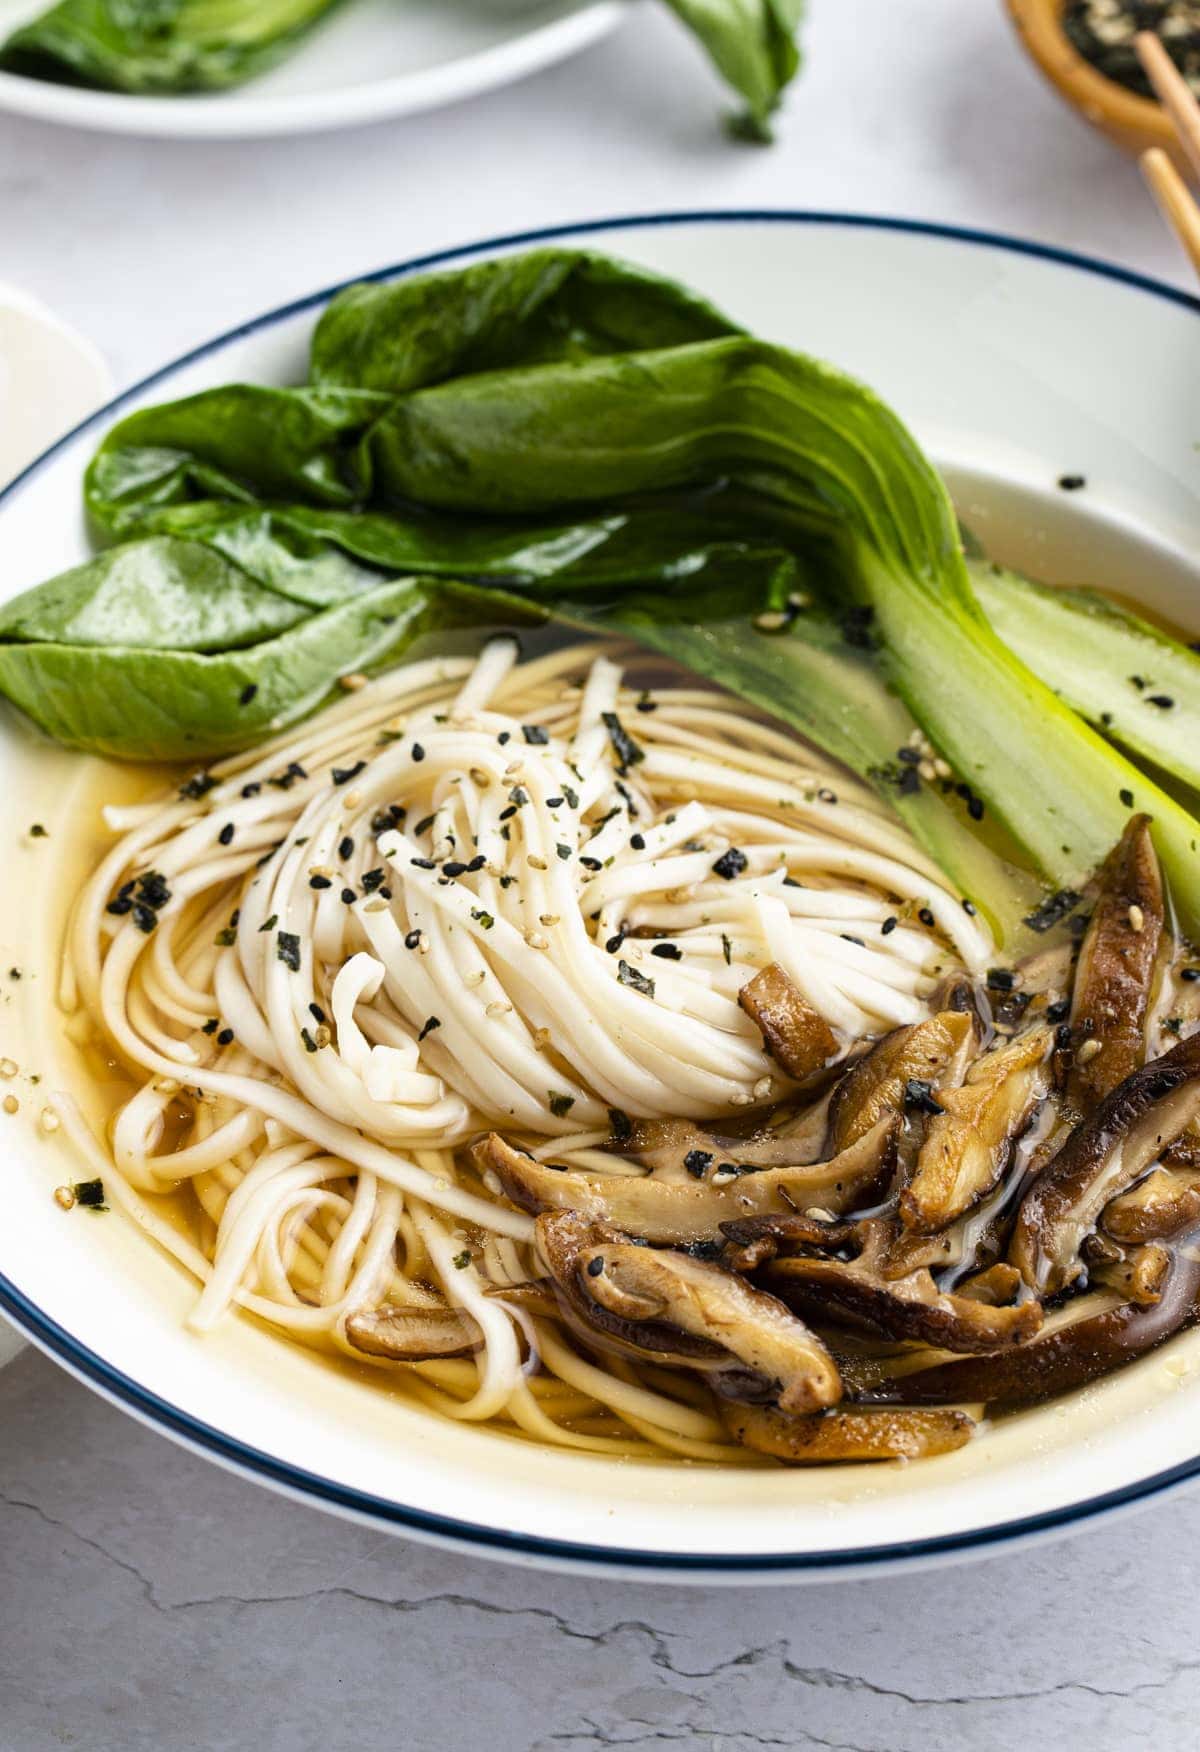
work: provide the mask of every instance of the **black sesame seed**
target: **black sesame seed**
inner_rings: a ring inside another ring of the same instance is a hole
[[[258,693],[258,685],[254,683],[248,683],[242,690],[239,696],[239,705],[244,707],[250,704]]]
[[[1200,981],[1200,967],[1190,966],[1181,970],[1180,977],[1184,982],[1192,983]]]
[[[252,782],[242,786],[240,794],[244,798],[250,798],[259,795],[262,789],[261,782]]]
[[[881,925],[881,934],[885,936],[891,934],[897,927],[899,921],[897,917],[893,915],[886,918]]]
[[[965,913],[969,916],[976,917],[977,909],[974,903],[968,898],[962,899],[962,907]]]
[[[316,1043],[307,1027],[303,1027],[300,1031],[302,1041],[307,1052],[315,1054],[318,1049]]]
[[[353,855],[354,849],[354,840],[349,836],[345,836],[340,841],[338,847],[338,855],[340,859],[345,860],[349,859]]]
[[[384,881],[386,872],[382,867],[376,867],[362,875],[360,881],[364,893],[371,893],[381,888]],[[427,867],[434,868],[431,862]]]
[[[1047,1006],[1046,1013],[1046,1020],[1055,1024],[1063,1022],[1069,1015],[1071,1006],[1070,999],[1065,998],[1056,1001]]]
[[[986,976],[986,984],[989,990],[1001,992],[1011,992],[1016,986],[1016,974],[1010,969],[996,967],[988,969]]]
[[[118,896],[106,906],[106,913],[118,916],[129,913],[133,907],[133,900],[127,896]]]
[[[625,934],[622,930],[608,938],[604,946],[607,953],[612,954],[616,953],[623,944]]]
[[[748,860],[745,853],[735,847],[731,847],[712,864],[712,872],[724,880],[732,880],[747,868]]]
[[[933,928],[935,924],[935,918],[933,912],[927,907],[923,907],[919,909],[917,916],[920,922],[928,928]]]
[[[366,760],[360,760],[351,767],[333,767],[331,771],[332,781],[335,786],[341,786],[347,783],[360,774],[366,768]]]
[[[206,1035],[212,1036],[218,1029],[220,1021],[216,1018],[210,1018],[202,1025],[202,1032]]]
[[[713,1160],[713,1153],[698,1149],[692,1149],[684,1156],[684,1166],[688,1173],[697,1178],[701,1178],[710,1166]]]
[[[549,743],[549,732],[546,727],[537,725],[522,725],[522,734],[526,744],[534,746],[543,746]]]
[[[309,885],[311,889],[318,890],[324,890],[332,887],[332,882],[330,878],[322,875],[312,875],[309,879]]]
[[[970,818],[976,822],[983,818],[985,811],[984,803],[979,797],[972,795],[967,801],[967,811]]]
[[[571,786],[563,785],[563,794],[566,799],[568,806],[573,809],[577,809],[579,805],[579,800],[578,795]]]
[[[555,849],[557,857],[564,862],[569,859],[571,855],[571,848],[567,845],[561,843],[557,843]],[[591,864],[598,868],[602,867],[594,860],[580,860]]]
[[[421,938],[421,933],[419,929],[413,929],[408,932],[404,939],[405,948],[411,951],[418,948]]]
[[[132,906],[132,920],[136,927],[144,933],[149,934],[153,932],[156,926],[157,920],[154,910],[149,906],[139,901]]]
[[[583,867],[593,872],[600,871],[603,867],[602,862],[594,857],[581,855],[580,862]],[[559,847],[559,853],[562,857],[564,848]]]
[[[1148,696],[1148,703],[1149,703],[1161,709],[1173,709],[1175,702],[1173,697],[1165,694],[1157,694]]]
[[[598,1255],[592,1258],[588,1263],[586,1269],[588,1276],[594,1278],[602,1274],[604,1269],[604,1261],[602,1257]]]
[[[186,800],[199,800],[216,786],[217,780],[207,773],[201,772],[194,775],[181,784],[178,791],[179,797]]]
[[[419,857],[410,858],[410,864],[414,867],[428,870],[432,870],[436,868],[435,860]],[[382,881],[382,872],[380,872],[380,880]]]
[[[430,1016],[426,1020],[421,1029],[418,1036],[418,1042],[422,1041],[431,1033],[441,1026],[440,1019],[436,1016]]]
[[[443,874],[452,879],[465,874],[468,868],[465,862],[454,860],[449,860],[442,866]]]
[[[411,752],[413,761],[418,763],[424,761],[426,754],[424,747],[418,743],[414,743]]]
[[[475,873],[483,869],[486,865],[487,860],[483,853],[473,857],[467,865],[467,873]]]
[[[225,1027],[218,1032],[216,1039],[218,1045],[223,1047],[232,1044],[235,1038],[233,1029],[229,1027]]]
[[[1081,474],[1068,473],[1060,476],[1057,482],[1058,487],[1064,491],[1071,492],[1083,489],[1086,485],[1086,477]]]
[[[630,845],[633,850],[640,851],[645,849],[645,840],[643,835],[639,833],[634,833],[630,838]]]
[[[677,961],[682,959],[682,952],[678,946],[673,943],[662,942],[654,945],[651,950],[652,955],[661,959]]]
[[[563,796],[556,796],[546,798],[546,806],[550,809],[555,809],[561,807],[564,801]]]
[[[1131,790],[1124,788],[1119,791],[1119,799],[1124,806],[1128,808],[1132,808],[1134,803],[1134,795]]]
[[[498,735],[497,739],[499,746],[505,746],[511,739],[511,732],[505,731]]]

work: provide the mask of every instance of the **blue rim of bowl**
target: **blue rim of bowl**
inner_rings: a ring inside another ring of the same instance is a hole
[[[1147,1478],[1068,1506],[993,1524],[969,1532],[839,1550],[786,1553],[685,1553],[611,1547],[517,1533],[420,1510],[345,1486],[242,1443],[152,1393],[79,1342],[0,1274],[0,1308],[43,1349],[110,1399],[189,1446],[263,1482],[345,1512],[421,1536],[484,1552],[612,1571],[760,1576],[850,1571],[989,1550],[1042,1533],[1064,1531],[1103,1514],[1136,1505],[1200,1475],[1200,1455]],[[202,344],[131,386],[60,438],[0,492],[0,508],[80,435],[106,422],[128,402],[193,363],[248,336],[320,307],[348,284],[392,279],[510,249],[572,238],[596,238],[610,232],[682,225],[765,224],[839,227],[928,237],[1027,256],[1110,280],[1200,314],[1200,297],[1113,263],[1027,239],[977,229],[875,215],[781,209],[686,210],[604,219],[517,232],[430,253],[341,282],[265,313]]]

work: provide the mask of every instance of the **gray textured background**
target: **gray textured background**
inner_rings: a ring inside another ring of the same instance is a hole
[[[1125,1751],[1191,1752],[1200,1702],[1195,1563],[1200,1497],[1180,1497],[1070,1540],[960,1568],[800,1590],[661,1589],[506,1569],[404,1544],[287,1503],[192,1459],[104,1405],[30,1353],[0,1374],[0,1752],[367,1752],[554,1752],[608,1746],[742,1752],[765,1746],[859,1752]],[[99,139],[0,118],[0,276],[27,287],[90,334],[125,382],[250,313],[376,264],[503,229],[661,207],[805,205],[895,212],[1023,233],[1101,254],[1187,284],[1185,268],[1129,164],[1063,110],[1020,59],[996,0],[812,0],[811,63],[773,152],[734,149],[713,128],[714,92],[705,70],[655,9],[582,60],[465,108],[330,139],[204,147]]]

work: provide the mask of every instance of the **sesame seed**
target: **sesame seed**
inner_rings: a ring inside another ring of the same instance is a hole
[[[76,1202],[75,1193],[70,1185],[61,1185],[54,1190],[54,1200],[59,1207],[64,1210],[69,1210],[73,1208]]]
[[[7,1079],[11,1079],[17,1075],[19,1068],[16,1062],[7,1057],[0,1060],[0,1077]]]
[[[358,691],[367,685],[368,678],[363,673],[355,672],[342,676],[339,680],[339,684],[345,691],[350,692]]]
[[[1102,1041],[1093,1038],[1085,1041],[1078,1048],[1075,1056],[1077,1064],[1085,1064],[1097,1056],[1102,1049]]]
[[[56,1132],[59,1128],[61,1123],[58,1115],[51,1107],[47,1107],[42,1110],[40,1117],[41,1129],[48,1134]]]
[[[496,1018],[512,1012],[512,1005],[504,1000],[499,1000],[489,1003],[485,1008],[485,1015],[490,1018]]]
[[[1131,929],[1136,933],[1140,933],[1144,930],[1145,919],[1143,910],[1138,904],[1131,904],[1128,910],[1128,919]]]
[[[4,1112],[10,1115],[16,1114],[19,1110],[19,1101],[14,1095],[10,1094],[4,1098],[2,1105]]]

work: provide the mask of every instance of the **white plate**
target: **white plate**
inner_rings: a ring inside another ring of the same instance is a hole
[[[192,1286],[118,1217],[63,1216],[49,1195],[70,1166],[55,1142],[35,1134],[38,1089],[17,1078],[24,1111],[1,1130],[0,1302],[45,1349],[118,1403],[201,1452],[303,1498],[399,1530],[529,1561],[703,1578],[829,1575],[972,1551],[1089,1519],[1200,1473],[1200,1331],[1067,1400],[1006,1420],[958,1453],[910,1466],[754,1472],[612,1462],[529,1446],[413,1411],[234,1317],[205,1341],[182,1330]],[[909,225],[825,215],[676,216],[561,233],[685,279],[763,334],[820,353],[867,378],[901,411],[950,474],[964,512],[997,552],[1039,570],[1139,591],[1155,609],[1200,624],[1195,386],[1200,368],[1200,301],[1120,271],[1017,242]],[[56,448],[0,499],[0,580],[15,591],[86,553],[78,495],[83,464],[114,413],[232,379],[296,380],[320,296],[262,320],[168,368]],[[88,763],[54,750],[37,753],[13,723],[0,729],[0,775],[10,824],[43,819],[52,838],[25,842],[1,860],[26,905],[0,907],[0,1049],[50,1079],[64,1048],[52,1001],[55,909],[30,909],[29,896],[67,887],[54,852]],[[1061,472],[1086,474],[1087,490],[1067,495],[1054,486]],[[530,240],[517,238],[440,258],[449,263]],[[5,983],[9,960],[22,962],[33,977]]]
[[[0,109],[72,126],[122,134],[211,139],[263,137],[314,132],[399,117],[438,107],[514,81],[584,48],[612,30],[626,13],[624,0],[356,0],[350,0],[281,64],[244,86],[222,93],[148,98],[90,90],[0,72]],[[44,11],[48,0],[0,0],[0,37]]]

